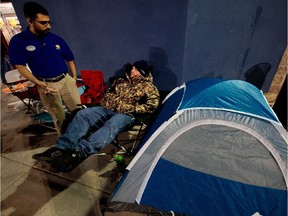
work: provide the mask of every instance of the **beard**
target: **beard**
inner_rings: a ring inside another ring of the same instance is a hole
[[[35,32],[36,32],[38,36],[39,34],[39,37],[44,37],[49,33],[50,29],[40,30],[35,28]]]

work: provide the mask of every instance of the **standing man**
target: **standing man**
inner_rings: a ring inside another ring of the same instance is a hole
[[[34,2],[26,2],[23,8],[24,14],[29,25],[26,30],[14,36],[11,40],[9,46],[10,63],[16,66],[20,73],[26,78],[37,85],[40,98],[43,104],[52,117],[57,131],[60,134],[61,125],[65,117],[65,112],[63,107],[62,100],[69,111],[73,111],[80,106],[81,102],[76,83],[77,76],[76,67],[73,54],[72,52],[64,40],[60,37],[50,32],[51,24],[48,11],[42,6]],[[28,71],[27,64],[31,70]],[[70,72],[71,76],[67,73]]]

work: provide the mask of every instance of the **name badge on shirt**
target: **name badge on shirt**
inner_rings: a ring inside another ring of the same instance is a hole
[[[36,47],[32,45],[30,45],[26,47],[27,52],[28,51],[32,51],[36,50]]]

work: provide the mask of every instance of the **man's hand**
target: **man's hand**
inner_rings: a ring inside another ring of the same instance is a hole
[[[52,93],[56,93],[59,91],[57,89],[53,88],[51,88],[47,87],[45,91],[46,96],[47,95]]]
[[[38,79],[36,83],[35,81],[35,84],[44,89],[48,88],[47,87],[47,84],[44,82],[39,80]]]

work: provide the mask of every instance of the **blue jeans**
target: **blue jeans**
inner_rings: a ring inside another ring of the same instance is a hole
[[[57,141],[55,146],[62,149],[73,149],[80,152],[81,157],[86,157],[99,151],[107,145],[113,141],[118,134],[127,130],[133,122],[133,117],[104,108],[100,106],[84,109],[80,110],[73,119],[67,129],[65,133],[59,137]],[[93,128],[93,132],[87,137],[87,133]]]

